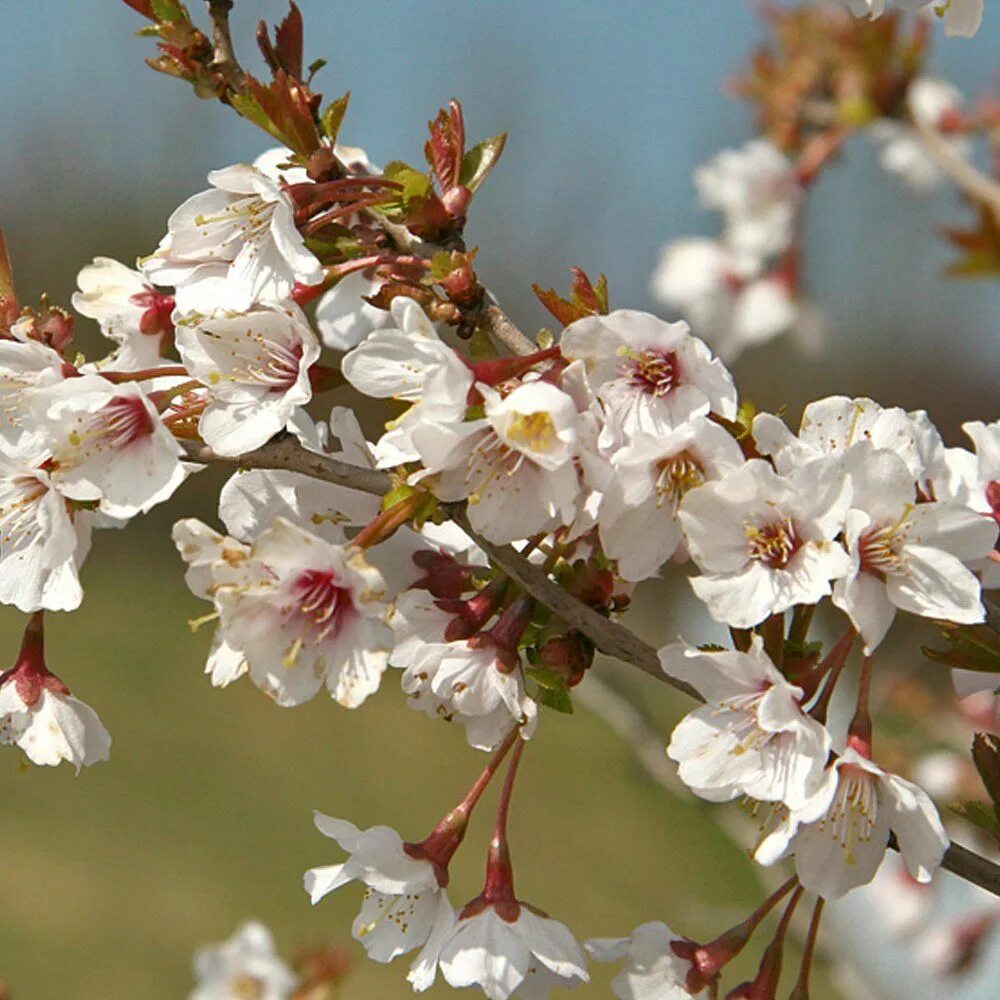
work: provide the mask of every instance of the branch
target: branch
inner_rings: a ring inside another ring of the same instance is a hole
[[[636,667],[661,682],[666,683],[699,701],[704,699],[693,688],[663,672],[655,649],[623,626],[604,617],[566,592],[540,569],[508,546],[498,546],[483,538],[470,527],[464,504],[441,504],[441,509],[471,536],[498,566],[531,596],[549,608],[569,626],[584,634],[599,651]],[[230,458],[216,455],[209,447],[197,443],[184,442],[189,460],[202,464],[223,464],[242,469],[254,468],[292,471],[323,481],[377,495],[384,495],[392,486],[392,479],[386,472],[352,465],[305,449],[289,434],[244,455]],[[1000,866],[957,844],[950,844],[942,863],[942,868],[1000,897]]]
[[[211,21],[214,45],[212,68],[221,74],[231,89],[239,94],[243,92],[245,75],[234,52],[229,22],[229,15],[235,0],[206,0]]]
[[[922,138],[928,151],[938,164],[969,197],[986,205],[1000,220],[1000,183],[980,171],[956,152],[952,148],[940,132],[927,123],[914,116],[912,122],[913,126]]]
[[[538,346],[523,333],[497,305],[489,305],[483,311],[482,316],[486,332],[516,355],[528,355],[538,351]]]

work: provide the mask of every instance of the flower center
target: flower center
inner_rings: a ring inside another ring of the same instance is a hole
[[[229,985],[234,998],[241,1000],[264,1000],[265,995],[265,987],[262,981],[245,973],[238,973],[231,981]]]
[[[986,484],[985,491],[986,499],[991,509],[993,518],[1000,524],[1000,480],[996,480]]]
[[[860,565],[862,570],[874,574],[883,574],[897,571],[900,564],[900,552],[903,540],[897,531],[895,525],[884,525],[870,530],[859,538],[858,545]]]
[[[48,487],[44,482],[30,475],[14,477],[0,483],[0,541],[3,545],[18,548],[31,541],[39,531],[38,505],[48,492]]]
[[[641,352],[624,351],[623,355],[628,359],[621,372],[628,378],[629,385],[646,394],[659,397],[667,395],[677,387],[680,381],[680,375],[678,361],[675,353],[648,349]]]
[[[318,643],[339,632],[346,618],[352,615],[354,606],[350,591],[339,583],[334,573],[329,570],[307,570],[299,575],[293,584],[292,589],[296,602],[294,610],[314,633],[314,641]]]
[[[688,452],[684,452],[660,462],[657,467],[658,471],[655,486],[658,497],[658,506],[668,500],[676,511],[686,492],[703,484],[706,480],[702,467]]]
[[[550,414],[543,411],[527,414],[515,413],[508,424],[506,436],[511,443],[520,448],[540,453],[546,453],[552,450],[557,441],[556,429]]]
[[[876,780],[873,775],[866,771],[848,764],[840,768],[838,787],[833,800],[826,814],[819,822],[820,829],[829,832],[845,853],[847,864],[857,863],[853,853],[855,843],[863,844],[869,841],[878,816],[878,801]]]
[[[197,216],[194,221],[196,226],[202,229],[204,238],[215,238],[225,253],[221,256],[233,260],[244,246],[249,246],[251,253],[256,254],[260,252],[260,246],[268,235],[276,203],[267,202],[255,195],[236,197],[215,216]]]
[[[783,569],[803,544],[793,520],[786,517],[762,526],[745,524],[745,532],[748,544],[748,555],[750,559],[761,561],[773,569]]]
[[[142,398],[135,396],[114,397],[94,415],[90,428],[97,439],[113,448],[122,448],[149,437],[153,432],[154,426],[153,421]]]

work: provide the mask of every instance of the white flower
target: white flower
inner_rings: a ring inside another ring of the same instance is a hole
[[[692,995],[684,986],[691,966],[687,960],[679,958],[671,949],[671,942],[678,939],[666,924],[659,922],[648,922],[636,928],[630,937],[615,939],[593,939],[585,943],[586,949],[595,960],[601,962],[614,962],[624,960],[621,970],[611,984],[615,996],[622,1000],[688,1000],[692,997],[705,997],[705,988]]]
[[[845,523],[845,540],[851,559],[850,570],[834,587],[833,602],[847,613],[864,641],[868,654],[884,639],[898,608],[917,615],[969,624],[984,621],[979,580],[963,563],[986,557],[997,537],[997,524],[965,506],[950,502],[915,503],[912,475],[900,458],[891,451],[873,450],[853,465],[850,477],[852,497]]]
[[[108,759],[111,739],[93,710],[72,696],[62,681],[46,668],[44,654],[44,622],[42,613],[33,614],[27,625],[16,665],[0,676],[0,744],[16,744],[35,764],[54,766],[64,759],[73,764],[79,773],[80,767]]]
[[[738,150],[725,150],[695,171],[694,181],[702,202],[706,207],[718,209],[725,217],[724,241],[737,258],[753,266],[784,251],[792,241],[796,214],[802,197],[802,191],[793,162],[768,140],[758,139],[750,142]]]
[[[206,568],[213,581],[207,589],[219,615],[224,663],[210,665],[214,675],[217,666],[228,677],[234,672],[230,650],[242,655],[254,683],[285,707],[311,699],[325,683],[334,699],[346,707],[356,707],[377,690],[386,665],[388,630],[382,622],[384,583],[379,573],[369,565],[360,551],[334,544],[279,517],[253,542],[247,555],[241,548],[198,538],[211,530],[189,521],[174,529],[181,555],[199,569],[192,582],[198,590],[204,589]],[[213,544],[219,547],[219,556],[213,556]]]
[[[412,439],[413,432],[425,422],[461,421],[467,409],[467,396],[473,382],[472,373],[456,353],[442,341],[420,305],[410,298],[398,297],[392,303],[389,326],[373,333],[343,358],[342,367],[345,378],[363,394],[376,398],[390,398],[412,404],[407,411],[389,425],[389,430],[376,445],[375,454],[378,467],[385,468],[420,459]]]
[[[779,273],[759,275],[757,267],[748,269],[721,242],[693,237],[665,245],[651,280],[651,294],[666,306],[676,309],[690,322],[695,332],[712,346],[720,356],[731,362],[746,348],[759,345],[787,332],[797,333],[803,350],[814,350],[819,330],[817,314],[796,298],[788,280]]]
[[[315,812],[314,821],[318,830],[338,843],[350,856],[343,863],[311,869],[304,874],[304,886],[314,905],[330,892],[357,880],[366,887],[362,907],[352,926],[353,937],[364,945],[369,958],[385,963],[426,943],[436,925],[452,921],[452,910],[434,865],[416,850],[409,851],[397,832],[387,826],[378,826],[362,831],[349,822]]]
[[[692,685],[705,697],[707,703],[691,712],[675,727],[667,753],[679,764],[679,776],[696,794],[713,801],[723,801],[745,795],[761,801],[781,801],[793,808],[801,806],[817,791],[823,775],[832,741],[824,726],[803,712],[804,691],[785,680],[764,651],[761,639],[755,635],[749,652],[730,651],[706,652],[678,643],[659,650],[663,671]]]
[[[931,11],[936,15],[943,18],[945,34],[949,36],[972,37],[978,31],[984,11],[985,0],[897,0],[898,5],[904,9],[912,11]],[[853,4],[877,2],[875,0],[851,0]],[[884,6],[885,0],[877,0]]]
[[[993,518],[996,523],[1000,525],[1000,420],[988,425],[977,421],[964,423],[961,427],[973,441],[976,449],[976,455],[973,463],[969,463],[968,470],[965,475],[966,495],[962,495],[962,500],[981,513]],[[1000,588],[1000,563],[991,559],[982,571],[981,577],[983,589]]]
[[[8,461],[0,457],[0,602],[13,605],[25,613],[40,610],[73,610],[80,605],[83,596],[77,572],[89,548],[93,515],[87,511],[75,509],[54,488],[50,475],[38,466],[47,455]]]
[[[637,581],[656,575],[662,565],[682,550],[683,540],[678,514],[680,502],[688,491],[724,475],[743,464],[743,453],[732,435],[706,418],[697,417],[661,438],[637,432],[628,444],[615,452],[612,458],[614,474],[607,487],[598,513],[601,542],[606,554],[617,561],[619,574],[624,580]]]
[[[161,354],[165,335],[172,329],[170,315],[174,306],[173,296],[158,292],[143,275],[110,258],[97,256],[92,263],[81,269],[77,276],[78,291],[72,295],[72,307],[81,314],[98,321],[103,334],[119,345],[111,364],[102,366],[123,370],[150,368],[162,363]]]
[[[767,462],[755,458],[720,480],[687,492],[680,506],[680,517],[691,556],[704,575],[691,579],[691,584],[715,620],[739,628],[750,627],[797,604],[814,604],[830,593],[830,581],[848,573],[851,559],[834,539],[841,531],[848,499],[848,482],[814,463],[785,477],[777,475]]]
[[[895,834],[901,854],[911,875],[922,883],[929,882],[939,867],[949,841],[933,803],[923,790],[905,779],[885,771],[850,747],[829,766],[822,787],[802,809],[790,811],[760,843],[754,856],[759,863],[769,866],[788,854],[795,854],[796,872],[804,888],[827,899],[837,899],[849,891],[872,880],[885,854],[890,831]]]
[[[515,725],[521,726],[524,739],[530,737],[537,723],[537,705],[526,693],[522,669],[516,657],[502,654],[495,644],[481,636],[468,640],[446,641],[444,633],[454,616],[444,612],[427,591],[407,590],[396,600],[389,621],[396,639],[389,657],[389,665],[403,669],[402,686],[410,705],[431,717],[457,722],[465,727],[468,744],[476,749],[491,750],[499,746]]]
[[[262,171],[241,163],[207,175],[212,188],[188,199],[169,217],[168,232],[155,252],[140,263],[145,274],[157,284],[176,285],[177,311],[208,314],[217,309],[241,312],[262,301],[281,302],[287,299],[295,284],[314,285],[323,279],[322,265],[306,246],[294,223],[293,204],[277,182]]]
[[[194,961],[194,973],[197,983],[188,1000],[288,1000],[298,984],[298,979],[276,953],[272,936],[262,924],[252,921],[243,924],[225,943],[199,948]]]
[[[50,483],[65,496],[79,502],[98,502],[101,511],[115,518],[129,518],[169,498],[187,476],[180,459],[184,450],[162,421],[154,405],[135,382],[116,385],[95,374],[64,381],[36,393],[33,404],[50,451]]]
[[[39,341],[20,337],[23,327],[16,323],[11,327],[12,339],[0,339],[0,449],[9,455],[23,452],[30,453],[38,450],[43,437],[30,405],[37,390],[64,380],[68,371],[73,371],[56,351]]]
[[[761,413],[755,417],[752,430],[754,439],[761,454],[771,456],[779,473],[786,474],[818,459],[835,458],[841,459],[857,446],[862,445],[893,451],[903,460],[915,482],[924,474],[924,460],[917,439],[917,429],[911,417],[900,408],[884,408],[871,399],[831,396],[808,404],[804,410],[798,436],[793,435],[781,419],[771,414]]]
[[[410,436],[424,466],[433,492],[443,500],[469,499],[469,517],[474,529],[492,541],[503,544],[572,523],[581,486],[575,460],[578,453],[578,409],[571,396],[549,383],[540,381],[521,384],[505,397],[484,385],[477,386],[485,401],[483,418],[464,421],[439,422],[430,417],[420,419]]]
[[[301,310],[292,303],[282,307],[262,306],[245,313],[227,313],[189,319],[178,325],[176,336],[178,351],[192,375],[208,388],[208,402],[198,428],[205,442],[221,455],[235,456],[263,445],[289,422],[298,407],[306,404],[312,396],[308,369],[319,357],[320,347]]]
[[[946,176],[918,130],[906,122],[884,119],[872,125],[871,134],[879,145],[879,164],[888,172],[899,176],[916,192],[928,192],[938,185]],[[939,131],[946,116],[957,111],[963,100],[961,92],[949,82],[929,77],[918,77],[912,81],[907,90],[907,104],[911,117],[921,125]],[[972,147],[968,137],[943,134],[940,139],[955,156],[966,159],[971,155]]]
[[[629,310],[617,310],[606,316],[588,316],[569,325],[563,333],[560,347],[566,358],[583,360],[591,387],[606,408],[606,425],[599,441],[604,448],[639,431],[661,436],[693,417],[713,412],[727,418],[735,417],[737,396],[731,375],[700,339],[691,336],[686,322],[667,323],[650,314]]]
[[[341,279],[318,300],[315,317],[317,328],[324,345],[335,350],[347,351],[357,346],[374,331],[392,326],[394,319],[393,313],[370,304],[364,299],[377,293],[381,282],[369,278],[361,271],[356,271]]]
[[[422,991],[432,984],[438,966],[446,981],[455,988],[479,987],[489,1000],[504,1000],[515,995],[526,1000],[545,1000],[554,986],[569,989],[589,981],[585,954],[569,930],[563,925],[512,899],[494,905],[481,897],[466,907],[450,928],[442,927],[441,933],[429,941],[408,977],[415,990]]]
[[[54,766],[66,759],[79,771],[81,767],[109,759],[111,738],[94,711],[87,705],[69,694],[43,688],[33,704],[27,704],[19,697],[16,684],[9,682],[0,687],[0,743],[16,744],[34,764]]]

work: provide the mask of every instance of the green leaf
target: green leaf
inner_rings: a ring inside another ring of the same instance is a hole
[[[467,151],[462,158],[459,182],[474,192],[482,183],[498,161],[503,151],[507,137],[506,132],[487,139]]]
[[[539,689],[536,700],[542,705],[564,714],[573,714],[574,710],[572,700],[568,691],[565,687],[557,689],[543,688]]]
[[[552,690],[565,689],[565,678],[560,674],[554,670],[543,665],[533,665],[526,668],[525,672],[527,676],[535,681],[543,688],[547,690]]]
[[[321,120],[324,132],[331,142],[336,142],[350,99],[350,90],[341,97],[329,103],[322,113]],[[309,73],[313,72],[312,65]]]
[[[182,4],[178,3],[177,0],[150,0],[150,5],[154,14],[159,22],[173,23],[182,22],[189,20],[187,13]]]
[[[1000,829],[1000,736],[988,733],[975,733],[972,745],[972,758],[985,788],[993,804],[994,821]]]
[[[949,808],[954,812],[978,828],[986,832],[995,839],[1000,840],[1000,828],[998,828],[997,818],[990,806],[978,801],[970,800],[950,804]]]
[[[383,173],[386,178],[402,185],[402,190],[396,194],[404,206],[413,199],[427,197],[432,191],[432,183],[428,176],[405,163],[401,161],[393,161],[387,164]]]
[[[939,623],[944,637],[948,644],[948,650],[941,650],[928,647],[922,647],[925,656],[933,661],[953,667],[988,673],[1000,674],[1000,635],[989,623],[959,626],[946,623]]]

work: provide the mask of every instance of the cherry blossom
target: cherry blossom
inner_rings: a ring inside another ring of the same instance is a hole
[[[496,749],[515,725],[520,726],[522,737],[530,738],[537,723],[537,705],[527,694],[520,662],[512,650],[503,648],[485,632],[452,641],[445,639],[456,616],[444,610],[429,593],[419,590],[410,590],[399,595],[388,621],[394,632],[394,645],[389,657],[389,665],[403,669],[402,686],[411,707],[422,711],[431,718],[441,718],[464,725],[469,746],[485,750]]]
[[[156,409],[139,385],[132,383],[114,384],[96,375],[85,375],[47,388],[36,393],[32,403],[50,450],[50,481],[64,496],[79,502],[97,502],[100,510],[115,518],[127,518],[146,511],[170,497],[187,476],[181,461],[182,447],[164,425]]]
[[[307,248],[294,223],[293,204],[278,182],[254,166],[239,164],[209,173],[208,178],[212,188],[188,199],[169,217],[168,232],[155,252],[141,262],[142,272],[156,284],[175,285],[178,311],[209,314],[216,310],[245,311],[261,301],[281,302],[287,299],[295,284],[316,285],[323,277],[321,264]]]
[[[451,922],[452,911],[435,865],[403,842],[397,831],[385,826],[376,826],[363,831],[349,822],[316,812],[313,819],[319,831],[337,842],[350,857],[343,863],[311,869],[304,875],[304,886],[314,904],[331,892],[356,880],[366,887],[362,907],[352,927],[353,936],[363,944],[369,957],[384,963],[424,945],[437,924]]]
[[[83,315],[99,321],[102,334],[119,344],[112,359],[101,367],[127,370],[150,368],[162,363],[162,355],[173,329],[171,314],[174,307],[173,296],[157,290],[142,273],[131,269],[111,258],[97,256],[92,263],[81,269],[77,276],[78,291],[72,295],[72,307]]]
[[[928,148],[925,140],[911,123],[884,119],[873,125],[871,134],[879,146],[879,163],[888,172],[899,176],[916,192],[929,192],[947,177]],[[931,77],[918,77],[907,87],[907,107],[913,119],[926,127],[940,131],[944,123],[959,110],[963,99],[960,91],[949,82]],[[941,140],[952,154],[963,159],[970,158],[972,147],[968,139],[960,135],[944,135]]]
[[[194,973],[197,983],[188,1000],[234,1000],[245,997],[257,1000],[289,1000],[298,983],[298,979],[276,952],[272,935],[265,926],[255,921],[248,921],[239,927],[228,940],[220,944],[199,948],[194,960]]]
[[[739,150],[725,150],[695,171],[694,181],[703,205],[722,211],[725,218],[723,240],[737,258],[746,262],[748,267],[755,267],[762,261],[783,252],[792,240],[795,220],[802,193],[793,163],[771,142],[762,139],[751,141]]]
[[[918,882],[927,883],[939,867],[949,841],[933,803],[924,791],[905,779],[883,770],[850,746],[829,767],[821,787],[802,808],[789,811],[763,839],[755,852],[756,861],[769,866],[788,854],[794,854],[797,874],[804,888],[827,899],[837,899],[849,891],[872,880],[886,852],[890,831],[895,834],[905,866]]]
[[[215,651],[222,659],[208,665],[214,676],[230,677],[243,671],[233,663],[233,651],[240,654],[254,683],[283,706],[297,705],[313,697],[324,684],[338,703],[354,709],[377,690],[386,665],[388,631],[382,622],[384,581],[359,550],[334,544],[279,517],[253,541],[247,552],[225,540],[215,541],[199,522],[183,522],[174,532],[181,555],[199,571],[190,579],[196,592],[206,590],[214,602],[222,635]],[[205,589],[205,567],[213,582]]]
[[[768,657],[759,636],[755,636],[747,653],[736,651],[706,652],[677,643],[658,651],[665,672],[694,686],[706,699],[706,704],[690,713],[675,727],[667,753],[679,764],[679,776],[696,794],[713,801],[724,801],[744,794],[758,800],[783,802],[794,808],[800,807],[819,789],[832,741],[824,726],[803,712],[804,690],[788,682]]]
[[[408,410],[389,425],[388,431],[375,446],[376,465],[385,468],[420,459],[420,453],[413,441],[413,432],[432,422],[463,421],[467,408],[467,396],[473,382],[473,374],[456,353],[444,343],[418,303],[409,298],[397,298],[392,302],[391,321],[395,324],[373,333],[356,348],[345,355],[341,365],[345,378],[363,394],[376,398],[390,398],[412,404]]]
[[[484,417],[465,421],[439,421],[431,417],[421,419],[410,436],[426,470],[419,478],[427,478],[435,494],[443,500],[469,499],[469,518],[473,528],[495,543],[506,543],[571,523],[576,513],[580,479],[575,462],[578,452],[578,409],[572,397],[548,382],[522,383],[505,397],[481,383],[478,388],[484,399]]]
[[[831,593],[829,582],[848,573],[851,559],[835,539],[842,527],[849,497],[847,481],[815,462],[782,478],[766,462],[755,458],[720,480],[700,486],[685,495],[679,513],[691,556],[704,574],[691,579],[692,586],[715,620],[740,628],[754,626],[773,613],[784,611],[797,604],[814,604]]]
[[[15,324],[11,329],[12,339],[0,339],[0,449],[9,454],[37,451],[43,438],[30,406],[36,390],[58,383],[75,372],[52,347],[25,336],[23,325]]]
[[[662,565],[683,550],[683,537],[678,516],[679,506],[686,493],[710,480],[718,479],[743,464],[743,453],[735,440],[727,431],[705,418],[697,417],[660,438],[637,432],[628,444],[614,452],[612,459],[614,475],[606,488],[598,516],[601,542],[606,554],[617,561],[618,574],[625,580],[637,581],[656,575]]]
[[[851,570],[835,584],[832,601],[846,612],[864,640],[866,652],[870,652],[882,641],[898,608],[918,615],[969,624],[984,620],[979,580],[963,563],[983,558],[992,550],[998,532],[996,523],[959,504],[948,502],[914,503],[913,478],[903,462],[894,452],[878,450],[867,453],[862,462],[855,463],[851,476],[852,500],[845,522],[845,540],[851,559]]]
[[[42,615],[36,613],[28,623],[17,664],[0,676],[0,744],[15,745],[36,765],[55,766],[65,759],[77,769],[109,759],[111,739],[95,712],[87,705],[71,695],[64,683],[47,669],[44,660]]]
[[[607,424],[601,436],[602,447],[614,444],[617,434],[626,437],[638,431],[661,436],[693,417],[713,412],[730,419],[736,412],[736,390],[731,376],[720,360],[713,357],[704,343],[691,335],[686,322],[667,323],[647,313],[619,309],[606,316],[588,316],[569,325],[562,335],[561,350],[567,358],[584,361],[590,386],[606,408]]]
[[[665,246],[650,282],[651,294],[666,306],[678,310],[690,323],[694,331],[714,348],[720,357],[732,362],[747,347],[763,344],[784,333],[794,333],[804,350],[814,351],[823,336],[818,313],[799,298],[788,279],[780,272],[760,274],[760,267],[748,267],[719,241],[702,238],[680,239]]]
[[[320,346],[302,311],[292,303],[281,307],[263,305],[245,313],[226,313],[188,318],[179,322],[176,333],[178,350],[192,376],[207,387],[207,404],[198,425],[202,438],[220,455],[237,455],[261,446],[290,421],[298,407],[307,403],[312,395],[308,369],[319,358]]]
[[[79,606],[83,596],[78,576],[79,569],[89,549],[93,513],[72,506],[54,487],[50,474],[40,466],[47,455],[43,453],[9,460],[0,456],[0,602],[13,605],[25,613],[40,610],[73,610]]]
[[[691,994],[685,984],[691,966],[688,960],[680,958],[671,947],[672,942],[678,939],[665,923],[649,922],[638,926],[628,938],[591,939],[585,943],[586,949],[596,961],[608,963],[624,960],[621,970],[611,983],[615,996],[622,1000],[687,1000],[691,997],[707,997],[707,987]]]
[[[394,319],[393,313],[370,304],[364,299],[377,293],[381,283],[367,277],[363,271],[356,271],[341,279],[319,299],[316,309],[316,325],[323,343],[333,350],[347,351],[357,346],[374,331],[391,326]]]
[[[451,924],[429,940],[408,977],[415,990],[422,991],[433,983],[437,967],[452,988],[478,987],[489,1000],[504,1000],[515,995],[526,1000],[545,1000],[554,986],[569,989],[589,981],[585,954],[571,933],[564,925],[513,899],[495,904],[481,897],[468,905]]]

